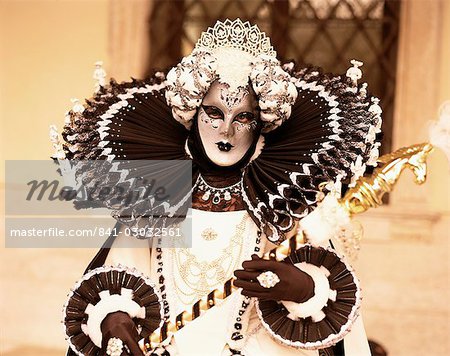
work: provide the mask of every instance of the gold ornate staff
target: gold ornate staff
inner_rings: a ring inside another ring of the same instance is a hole
[[[392,153],[381,156],[378,160],[378,166],[370,176],[365,177],[363,176],[359,178],[355,186],[349,189],[340,201],[350,215],[361,213],[371,208],[382,205],[382,197],[387,193],[392,191],[402,172],[407,168],[411,170],[415,176],[415,183],[422,184],[426,181],[427,167],[426,160],[428,156],[433,150],[433,146],[429,143],[422,143],[399,149]]]

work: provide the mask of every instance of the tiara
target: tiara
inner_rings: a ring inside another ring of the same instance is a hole
[[[276,52],[271,45],[270,38],[255,25],[251,25],[248,21],[242,22],[239,18],[233,21],[228,19],[224,22],[218,21],[213,27],[209,27],[206,32],[202,32],[201,36],[195,45],[195,49],[202,49],[211,52],[218,48],[234,48],[251,54],[256,57],[263,54],[273,57],[276,57]]]

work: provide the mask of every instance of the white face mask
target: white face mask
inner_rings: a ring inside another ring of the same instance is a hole
[[[258,132],[259,114],[256,96],[250,87],[242,88],[241,86],[237,92],[229,92],[228,85],[216,81],[211,86],[203,100],[198,116],[198,125],[200,137],[207,156],[214,163],[220,166],[230,166],[236,163],[243,158],[251,146]]]

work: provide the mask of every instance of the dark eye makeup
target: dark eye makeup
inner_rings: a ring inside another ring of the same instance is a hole
[[[214,106],[210,106],[202,105],[202,107],[206,114],[212,119],[223,119],[224,116],[221,110]]]
[[[224,115],[222,111],[218,108],[214,106],[212,106],[202,105],[202,108],[207,115],[212,119],[224,119]],[[249,123],[255,119],[255,115],[251,112],[242,112],[235,116],[234,120],[232,121],[236,121],[242,123]]]
[[[237,121],[241,123],[248,123],[254,120],[255,119],[255,115],[253,113],[249,112],[244,112],[239,114],[235,117],[235,121]]]

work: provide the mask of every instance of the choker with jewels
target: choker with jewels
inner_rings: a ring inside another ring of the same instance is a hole
[[[234,184],[229,186],[220,188],[209,185],[200,174],[196,184],[196,189],[201,192],[203,192],[201,198],[204,202],[212,199],[212,203],[217,205],[223,200],[230,201],[232,197],[232,194],[239,194],[241,190],[241,180]]]

